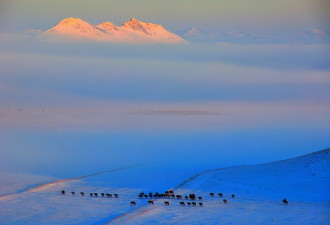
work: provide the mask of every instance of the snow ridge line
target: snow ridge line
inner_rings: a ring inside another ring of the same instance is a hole
[[[115,169],[103,171],[81,176],[73,178],[70,178],[53,181],[41,184],[31,188],[24,189],[14,193],[0,195],[0,199],[1,198],[18,194],[29,191],[38,189],[39,188],[49,185],[57,183],[69,181],[81,179],[88,177],[99,175],[101,174],[114,172],[127,169],[143,166],[145,164],[141,164],[139,165],[138,165],[126,167]]]
[[[175,187],[174,190],[179,188],[186,184],[187,183],[193,180],[199,176],[210,172],[218,171],[232,168],[244,166],[245,165],[241,165],[239,166],[225,167],[223,168],[213,169],[201,172],[196,174],[190,178],[186,180],[180,184]]]
[[[306,157],[307,156],[316,155],[321,153],[325,154],[329,154],[330,150],[330,148],[326,148],[326,149],[321,150],[307,154],[296,157],[294,157],[287,159],[280,160],[272,162],[257,164],[251,166],[262,165],[266,165],[269,164],[276,163],[289,160]],[[177,186],[173,189],[181,188],[180,187],[194,179],[203,174],[211,172],[217,171],[234,168],[239,167],[248,166],[246,165],[240,165],[236,166],[226,167],[223,168],[213,169],[198,173],[193,176]],[[252,165],[248,165],[250,166]]]

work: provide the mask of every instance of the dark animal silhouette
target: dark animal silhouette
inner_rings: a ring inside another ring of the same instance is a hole
[[[139,194],[139,198],[143,198],[143,195],[141,194]]]
[[[145,198],[148,198],[148,195],[144,195]]]
[[[98,193],[94,193],[94,196],[97,197],[98,197]]]
[[[150,191],[149,193],[149,197],[152,198],[153,195]]]
[[[93,197],[93,193],[90,193],[90,197]]]
[[[118,194],[114,194],[114,198],[118,198]]]
[[[135,207],[136,203],[135,201],[131,201],[130,204],[131,205],[133,206],[134,205]]]
[[[148,203],[154,205],[154,203],[151,199],[149,202],[148,200]]]
[[[65,191],[63,190],[61,191],[62,195],[65,195]]]
[[[180,202],[181,207],[182,206],[185,206],[185,203],[184,202]]]
[[[235,196],[234,194],[231,195],[233,199]]]
[[[189,194],[190,201],[191,200],[195,200],[196,199],[195,194]]]
[[[214,193],[210,193],[210,196],[213,197],[214,197]]]
[[[186,203],[188,204],[186,205],[191,206],[191,203],[189,202]]]
[[[196,202],[192,202],[192,206],[196,206]]]
[[[284,204],[284,205],[288,205],[288,202],[285,197],[282,201]]]
[[[177,199],[182,199],[182,196],[180,195],[176,195]]]
[[[218,193],[219,198],[220,197],[223,197],[223,194],[222,193]]]
[[[173,194],[171,194],[171,198],[175,198],[175,195]]]
[[[202,197],[197,197],[199,198],[197,199],[201,201],[202,199]]]
[[[72,195],[75,195],[75,192],[71,192]]]
[[[203,203],[199,203],[199,206],[203,206]]]
[[[222,202],[227,203],[227,200],[225,199],[222,200],[224,201]]]
[[[189,199],[188,196],[183,197],[187,200]]]
[[[170,194],[174,194],[173,190],[170,190],[169,192]]]
[[[144,195],[144,192],[139,193],[142,195]]]
[[[109,198],[112,198],[112,194],[107,194],[105,195]]]
[[[166,203],[164,204],[168,206],[169,204],[169,202],[168,201],[163,202]]]
[[[84,192],[80,192],[81,196],[84,196]]]
[[[104,197],[104,193],[101,193],[101,196]]]

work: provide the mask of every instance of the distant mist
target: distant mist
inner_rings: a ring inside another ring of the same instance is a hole
[[[61,176],[78,175],[112,168],[151,162],[158,167],[179,170],[186,169],[198,171],[240,164],[264,162],[295,156],[329,147],[329,66],[328,45],[294,45],[290,44],[272,45],[206,44],[168,45],[113,45],[87,42],[71,43],[38,42],[28,34],[1,34],[0,52],[0,170],[14,171]]]
[[[53,42],[39,41],[35,35],[12,33],[0,33],[0,39],[2,43],[0,46],[0,52],[15,52],[48,55],[87,57],[94,57],[122,59],[137,59],[175,61],[204,62],[219,62],[245,66],[273,68],[279,70],[283,69],[298,70],[320,70],[329,69],[329,44],[296,44],[292,43],[278,44],[248,44],[212,43],[196,43],[176,45],[158,44],[143,45],[143,44],[132,45],[126,44],[113,44],[98,42],[79,41],[71,42]]]

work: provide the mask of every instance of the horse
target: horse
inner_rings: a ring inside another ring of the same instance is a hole
[[[195,194],[189,194],[190,201],[191,200],[195,200],[196,199]]]
[[[233,199],[235,196],[234,194],[231,195]]]
[[[90,197],[93,197],[93,193],[90,193]]]
[[[65,191],[63,190],[61,191],[62,195],[65,195]]]
[[[145,198],[148,198],[148,195],[144,195]]]
[[[80,192],[81,196],[84,196],[84,192]]]
[[[188,200],[188,196],[183,197],[187,200]]]
[[[182,206],[185,206],[185,203],[184,202],[180,202],[181,207]]]
[[[281,201],[285,204],[283,205],[288,205],[288,202],[285,198]]]
[[[214,193],[210,193],[210,196],[213,197],[214,197]]]
[[[131,206],[135,206],[136,204],[136,202],[135,201],[131,201],[130,204]]]
[[[141,194],[139,194],[139,198],[143,198],[143,195]]]
[[[200,204],[198,205],[202,207],[203,205],[203,203],[198,203]]]
[[[71,193],[74,197],[75,193],[75,192],[71,192]]]
[[[219,198],[220,197],[223,197],[223,194],[222,193],[218,193]]]
[[[112,198],[112,194],[107,194],[105,195],[109,198]]]
[[[149,197],[152,198],[152,194],[153,193],[149,192]]]
[[[164,201],[164,203],[167,207],[169,204],[169,202],[168,201]]]
[[[202,197],[197,197],[199,198],[197,199],[201,201],[202,199]]]
[[[186,205],[191,206],[191,203],[189,202],[186,203],[188,204]]]
[[[98,194],[96,193],[93,194],[95,195],[93,196],[98,197]]]
[[[227,200],[225,199],[223,199],[223,203],[227,203]]]
[[[192,206],[196,206],[196,202],[192,202]]]
[[[118,198],[118,194],[114,194],[114,198]]]
[[[172,196],[170,197],[174,199],[175,197],[175,195],[174,194],[169,195]]]
[[[176,195],[177,199],[182,199],[182,196],[180,195]]]
[[[154,203],[151,199],[149,202],[148,200],[148,203],[154,205]]]
[[[101,196],[104,197],[104,193],[101,193]]]

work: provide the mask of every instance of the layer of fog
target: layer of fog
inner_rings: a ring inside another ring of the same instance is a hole
[[[56,175],[68,174],[79,175],[83,172],[91,172],[115,167],[148,162],[182,168],[183,166],[200,170],[247,163],[265,162],[295,156],[328,147],[329,133],[329,64],[328,45],[238,45],[224,44],[198,45],[190,44],[186,45],[118,46],[96,43],[42,43],[30,40],[5,37],[0,44],[0,144],[1,154],[0,165],[2,170],[39,171]]]

